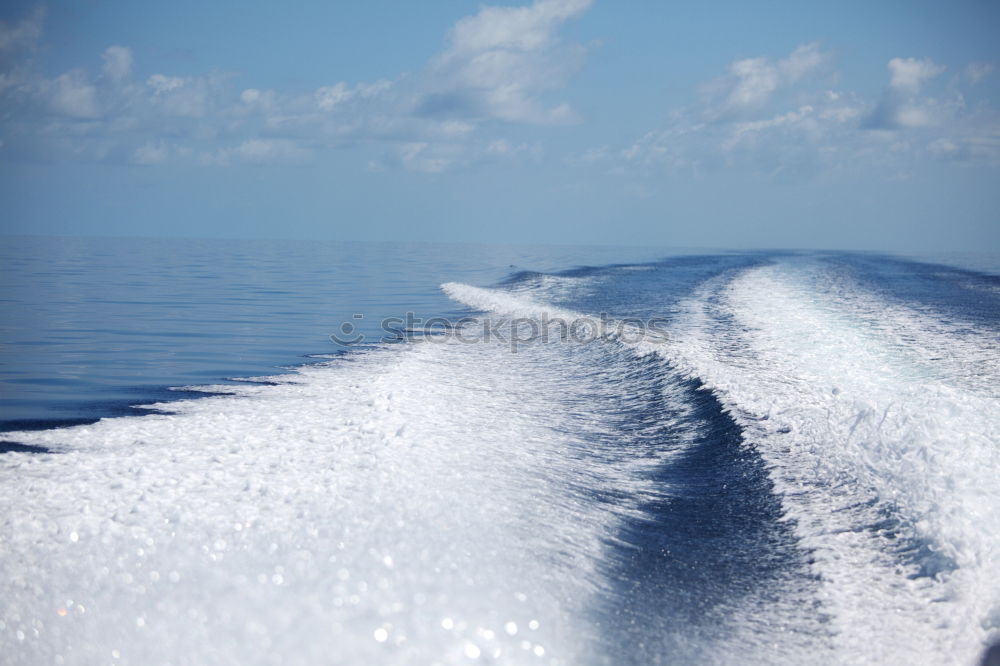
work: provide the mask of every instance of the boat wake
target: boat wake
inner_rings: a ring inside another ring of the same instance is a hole
[[[201,387],[218,395],[153,405],[160,413],[56,430],[4,434],[5,438],[49,453],[12,452],[1,456],[0,648],[12,663],[183,662],[195,655],[199,663],[458,663],[473,659],[495,664],[786,663],[974,663],[1000,632],[1000,394],[995,313],[964,317],[904,292],[873,288],[870,265],[850,256],[723,256],[548,274],[520,273],[493,289],[448,282],[441,288],[476,317],[459,323],[459,332],[361,351],[258,384]],[[551,321],[580,322],[584,337],[519,335],[516,350],[495,333],[498,323],[533,330]]]

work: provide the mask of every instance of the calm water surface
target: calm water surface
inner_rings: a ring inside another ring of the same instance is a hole
[[[194,239],[7,237],[0,246],[0,391],[0,429],[18,429],[65,425],[136,411],[129,406],[184,396],[169,387],[223,382],[229,378],[272,374],[309,361],[309,356],[336,353],[342,348],[329,338],[347,321],[372,342],[381,336],[380,319],[412,311],[423,317],[454,313],[457,306],[442,294],[437,285],[450,279],[488,285],[519,269],[556,270],[583,264],[647,260],[669,253],[663,250],[581,247],[555,247]]]

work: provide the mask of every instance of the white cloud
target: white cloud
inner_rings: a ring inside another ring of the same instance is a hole
[[[827,58],[817,43],[802,44],[785,58],[775,62],[766,57],[756,57],[737,60],[730,64],[727,76],[710,83],[706,88],[710,99],[722,99],[721,106],[710,112],[714,114],[741,112],[757,109],[765,105],[779,89],[795,83],[818,68]]]
[[[274,161],[298,161],[308,156],[308,150],[301,148],[293,142],[285,140],[252,139],[242,142],[235,150],[235,154],[245,161],[260,163]]]
[[[529,7],[483,7],[477,15],[461,19],[452,30],[452,45],[449,53],[451,57],[464,55],[473,56],[478,53],[501,50],[508,51],[537,51],[551,45],[555,28],[561,23],[580,14],[590,6],[592,0],[539,0]]]
[[[786,81],[794,83],[807,74],[819,67],[826,59],[827,55],[820,51],[818,42],[800,45],[789,56],[778,63],[778,67]]]
[[[972,85],[976,85],[991,74],[995,69],[994,65],[990,63],[975,62],[967,64],[966,75]]]
[[[476,159],[493,159],[502,154],[537,154],[536,148],[521,150],[516,142],[505,152],[476,138],[482,126],[491,121],[535,124],[575,122],[579,118],[568,104],[546,97],[563,85],[582,58],[584,48],[558,40],[559,26],[585,11],[592,0],[538,0],[520,7],[487,6],[456,23],[449,32],[447,47],[415,73],[364,82],[334,82],[303,94],[236,86],[233,75],[213,71],[200,75],[179,76],[159,71],[133,84],[136,56],[128,45],[116,44],[105,48],[96,67],[75,69],[56,77],[47,77],[27,54],[4,55],[3,50],[30,48],[41,34],[42,11],[14,24],[0,24],[0,55],[15,64],[8,68],[0,59],[0,94],[10,109],[0,140],[16,133],[25,138],[17,143],[27,151],[33,145],[52,159],[114,159],[149,165],[192,158],[208,165],[302,161],[320,150],[333,150],[346,145],[388,145],[388,163],[431,173]]]
[[[598,147],[588,149],[580,154],[570,156],[564,161],[571,166],[576,166],[583,165],[587,166],[597,164],[605,163],[613,159],[613,153],[611,147],[607,145],[603,145]]]
[[[147,85],[151,87],[155,93],[162,94],[178,89],[184,85],[184,79],[179,77],[173,77],[160,74],[154,74],[147,79]]]
[[[621,156],[627,164],[644,168],[661,167],[667,170],[696,169],[700,166],[701,156],[691,152],[692,145],[696,146],[702,142],[703,134],[709,125],[694,123],[677,113],[673,123],[666,128],[647,132],[629,146],[621,151]]]
[[[248,139],[233,147],[220,149],[210,153],[206,152],[201,155],[202,163],[208,165],[226,166],[235,162],[254,164],[296,163],[303,162],[311,156],[311,151],[299,145],[294,141],[283,139],[268,139],[254,138]]]
[[[821,97],[821,103],[824,108],[819,112],[819,117],[824,120],[830,120],[840,123],[844,123],[852,121],[859,118],[862,113],[862,109],[856,106],[852,106],[850,100],[845,98],[844,94],[831,90],[827,90]]]
[[[87,119],[97,118],[100,114],[97,91],[96,87],[90,83],[85,74],[79,70],[73,70],[59,76],[47,86],[49,90],[49,98],[52,108],[59,114],[74,118]]]
[[[163,113],[169,116],[197,118],[205,117],[212,105],[212,99],[223,84],[225,77],[220,75],[210,75],[202,77],[180,77],[155,74],[147,79],[146,83],[153,93],[150,102]]]
[[[389,90],[393,85],[391,81],[382,79],[369,83],[361,83],[356,86],[356,93],[363,98],[370,98],[375,97]]]
[[[565,103],[548,108],[541,99],[544,93],[561,85],[570,71],[578,64],[581,54],[580,48],[562,48],[555,36],[556,29],[568,19],[578,16],[590,6],[590,0],[539,0],[527,7],[483,7],[478,14],[460,20],[452,30],[450,47],[435,59],[424,79],[425,88],[419,96],[418,113],[428,116],[450,116],[475,121],[491,118],[518,123],[562,123],[574,121],[577,117]]]
[[[730,67],[730,73],[737,80],[727,99],[730,106],[739,107],[744,107],[757,105],[765,101],[778,86],[779,81],[777,69],[765,58],[753,58],[734,62]]]
[[[947,159],[956,157],[960,151],[960,147],[954,142],[949,139],[941,138],[929,143],[927,148],[929,152],[937,157]]]
[[[428,142],[409,142],[400,146],[399,153],[403,166],[409,170],[430,173],[438,173],[443,171],[451,164],[451,160],[441,155],[434,155],[434,151]]]
[[[399,145],[394,155],[386,156],[389,163],[395,162],[407,170],[431,174],[436,174],[451,169],[479,164],[500,162],[517,163],[525,158],[536,160],[542,156],[544,152],[540,145],[523,142],[515,142],[505,138],[495,138],[487,141],[420,141],[406,142]],[[380,161],[369,165],[369,169],[376,168],[381,169],[386,161]]]
[[[798,109],[763,120],[739,123],[735,125],[732,137],[722,145],[724,150],[731,150],[743,141],[750,139],[755,135],[767,130],[783,127],[816,128],[815,124],[810,122],[815,110],[811,105],[804,105]]]
[[[744,165],[770,173],[778,172],[784,160],[803,162],[809,145],[819,150],[861,113],[857,104],[849,96],[827,89],[813,89],[814,75],[829,58],[816,42],[799,45],[788,56],[776,60],[762,56],[740,59],[731,63],[726,74],[703,86],[701,104],[675,111],[667,127],[648,132],[618,153],[627,168],[681,170],[699,173],[707,169]],[[585,164],[588,160],[581,158],[578,163]]]
[[[31,15],[21,20],[16,25],[10,25],[0,20],[0,51],[11,51],[33,46],[41,34],[46,12],[44,8],[39,7],[33,11]]]
[[[929,142],[926,147],[928,153],[938,160],[961,163],[1000,167],[1000,119],[994,118],[980,123],[967,123],[949,129],[948,135]]]
[[[938,75],[944,71],[944,67],[936,64],[928,58],[920,60],[913,58],[897,58],[890,59],[888,66],[890,77],[889,87],[903,93],[913,95],[917,94],[925,81]]]
[[[112,81],[120,81],[130,77],[133,61],[133,54],[130,48],[122,46],[110,46],[105,51],[103,55],[104,62],[103,71]]]
[[[441,123],[440,130],[442,134],[452,137],[457,137],[464,136],[472,132],[476,127],[471,123],[455,120],[449,120]]]
[[[916,106],[902,106],[896,110],[895,116],[895,120],[900,127],[909,128],[915,128],[931,126],[935,123],[935,118],[928,108]]]
[[[134,54],[126,45],[105,48],[99,70],[74,69],[54,78],[43,76],[28,55],[17,55],[28,65],[0,72],[0,93],[13,103],[6,128],[0,128],[0,141],[20,133],[75,159],[118,159],[146,165],[191,160],[213,165],[302,163],[321,151],[359,143],[379,147],[382,157],[374,162],[431,174],[478,163],[529,159],[542,154],[540,145],[504,135],[503,124],[569,123],[580,119],[570,105],[551,98],[581,61],[585,49],[559,41],[559,27],[586,10],[591,0],[539,0],[523,7],[486,7],[454,24],[447,48],[416,73],[368,82],[338,82],[301,93],[238,87],[231,76],[215,72],[185,78],[160,72],[133,84]],[[975,62],[961,69],[946,97],[935,97],[935,79],[946,69],[928,58],[894,58],[886,64],[887,80],[880,100],[866,100],[847,92],[828,89],[833,78],[820,76],[830,56],[811,42],[780,58],[762,56],[737,59],[705,91],[700,102],[674,113],[669,124],[645,133],[625,148],[601,147],[566,161],[578,167],[617,170],[748,168],[764,173],[850,165],[851,160],[869,159],[897,165],[920,157],[979,164],[1000,162],[1000,121],[985,102],[967,109],[961,91],[991,75],[993,65]],[[0,49],[29,48],[40,35],[41,13],[10,26],[0,23]]]
[[[142,145],[135,150],[132,156],[132,162],[141,165],[155,165],[164,163],[168,159],[170,152],[169,146],[164,141],[157,141],[155,142],[148,142]]]
[[[239,94],[239,104],[230,109],[233,115],[242,118],[252,118],[256,114],[262,114],[266,116],[272,113],[281,111],[282,103],[280,95],[273,90],[263,90],[255,88],[243,89]],[[224,100],[221,105],[225,108]]]
[[[486,150],[486,154],[504,157],[512,157],[520,154],[529,153],[533,154],[537,156],[540,151],[540,147],[536,145],[532,145],[525,142],[514,144],[505,139],[496,139],[487,143]]]
[[[324,111],[329,111],[339,104],[348,100],[353,96],[353,92],[349,90],[344,82],[340,82],[333,86],[321,87],[316,91],[314,96],[318,107]]]
[[[892,129],[926,127],[942,122],[941,116],[945,108],[936,100],[929,98],[922,98],[918,95],[926,82],[942,73],[946,69],[927,58],[922,59],[897,57],[890,60],[887,65],[890,78],[879,102],[863,124],[870,129]]]
[[[737,169],[767,177],[787,178],[823,170],[848,171],[863,163],[884,169],[887,175],[911,170],[914,163],[929,156],[935,159],[983,165],[1000,165],[1000,116],[984,102],[968,109],[961,91],[952,86],[946,99],[925,95],[931,81],[945,69],[928,58],[893,58],[887,65],[888,81],[877,103],[852,93],[819,88],[808,75],[827,58],[816,45],[804,45],[777,63],[763,57],[741,59],[731,64],[727,75],[708,84],[700,104],[674,111],[667,126],[648,132],[617,153],[619,167],[615,167],[615,153],[600,148],[569,162],[584,169],[589,163],[610,173],[650,175],[658,171],[700,173],[709,169]],[[971,82],[986,69],[973,68],[977,75],[966,76]]]

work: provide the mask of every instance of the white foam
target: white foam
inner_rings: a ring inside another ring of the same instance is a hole
[[[822,659],[830,663],[974,663],[984,647],[1000,633],[1000,496],[1000,404],[989,383],[974,379],[997,376],[992,340],[903,308],[880,303],[874,295],[843,288],[825,294],[816,290],[817,278],[798,268],[768,266],[713,279],[684,305],[685,314],[664,338],[642,340],[638,346],[661,355],[682,372],[702,380],[727,405],[770,466],[770,474],[803,546],[815,554],[814,568],[822,583],[823,612],[831,617],[837,648]],[[524,316],[556,315],[540,303],[470,288],[452,288],[448,294],[473,307]],[[895,535],[877,525],[893,520]],[[939,363],[942,350],[947,350],[948,363]],[[559,309],[559,317],[575,316]]]
[[[523,295],[529,298],[538,298],[548,302],[557,302],[571,295],[577,296],[591,292],[597,284],[593,276],[537,274],[508,286],[508,293]]]
[[[815,567],[824,584],[825,605],[832,612],[844,662],[889,663],[972,663],[996,632],[1000,601],[1000,489],[995,478],[1000,466],[1000,406],[995,396],[919,362],[923,343],[942,344],[941,327],[923,325],[912,313],[890,312],[891,322],[906,322],[899,329],[856,316],[861,294],[851,303],[817,292],[799,270],[773,266],[749,270],[725,285],[714,284],[688,303],[688,315],[676,331],[670,359],[707,382],[740,418],[750,438],[771,465],[771,475],[801,539],[816,555]],[[916,577],[919,558],[909,567],[892,551],[892,539],[872,528],[888,516],[901,520],[900,538],[923,544],[958,567],[931,577]],[[972,367],[984,356],[973,340],[966,340],[967,351],[956,340],[952,345],[952,366]],[[736,326],[718,327],[718,315],[732,316]],[[898,331],[910,334],[908,344],[902,346]]]
[[[656,494],[645,473],[657,461],[586,448],[610,428],[608,364],[567,364],[557,346],[536,345],[511,355],[503,345],[469,344],[444,338],[354,355],[328,366],[307,366],[271,385],[226,386],[228,394],[157,405],[174,413],[105,420],[89,426],[13,435],[19,441],[58,448],[60,454],[6,454],[0,458],[0,544],[0,652],[9,664],[64,663],[464,663],[474,656],[491,663],[582,664],[595,653],[589,614],[604,581],[596,570],[621,522],[639,514],[638,504]],[[617,505],[591,499],[600,493],[622,496]]]
[[[605,315],[584,314],[539,301],[534,298],[510,292],[481,288],[458,283],[446,283],[441,285],[442,290],[451,298],[477,311],[495,313],[504,316],[508,335],[518,326],[518,319],[536,321],[539,325],[521,333],[521,339],[534,334],[548,341],[554,341],[563,338],[568,341],[585,342],[600,340],[615,340],[624,342],[638,355],[653,353],[658,345],[667,343],[667,332],[656,326],[641,326],[633,322],[610,318]]]
[[[527,296],[494,289],[486,289],[454,282],[441,284],[441,288],[450,298],[479,311],[497,313],[512,317],[539,318],[543,317],[572,319],[580,316],[579,313],[555,307],[547,303],[537,301]]]
[[[972,390],[994,397],[1000,397],[1000,339],[994,330],[980,328],[975,322],[960,320],[953,315],[937,312],[929,307],[897,301],[888,295],[871,291],[845,272],[833,268],[824,269],[807,264],[782,267],[786,277],[809,289],[813,298],[836,304],[836,308],[828,308],[827,313],[856,328],[864,327],[867,335],[874,337],[885,354],[895,359],[897,371],[911,373],[906,379],[946,383],[962,390]]]
[[[473,658],[494,663],[586,664],[605,659],[592,621],[594,604],[605,592],[600,566],[622,521],[642,518],[641,503],[665,491],[650,484],[647,472],[661,460],[587,448],[613,432],[613,403],[632,380],[607,357],[614,345],[590,345],[568,354],[557,345],[530,345],[513,355],[503,345],[467,344],[444,337],[350,356],[331,364],[306,366],[270,385],[224,386],[226,395],[156,405],[174,413],[106,420],[79,428],[18,434],[7,438],[57,448],[61,453],[0,455],[0,653],[11,664],[61,663],[464,663]],[[814,553],[824,608],[838,637],[833,647],[818,644],[810,655],[826,663],[971,663],[1000,621],[998,585],[998,402],[988,391],[964,388],[956,374],[928,372],[918,363],[919,335],[908,352],[856,316],[857,303],[819,292],[800,272],[769,266],[711,283],[690,303],[670,338],[644,339],[635,346],[706,382],[732,411],[764,458],[801,542]],[[913,524],[907,529],[957,564],[955,571],[918,579],[887,537],[866,528],[885,510]],[[442,289],[473,308],[519,317],[572,319],[577,314],[522,295],[450,283]],[[743,644],[745,662],[760,663],[801,627],[760,637],[728,626],[718,662]],[[601,492],[623,497],[617,504],[592,501]],[[926,329],[917,316],[907,325],[914,336]]]

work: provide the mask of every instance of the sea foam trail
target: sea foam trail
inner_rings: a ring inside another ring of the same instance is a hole
[[[556,307],[550,304],[536,301],[529,296],[493,289],[482,288],[464,284],[451,282],[442,284],[440,289],[452,299],[479,311],[496,313],[511,317],[521,317],[537,319],[542,317],[572,319],[582,317],[580,313]],[[556,280],[549,280],[547,286],[551,285]]]
[[[1000,559],[1000,491],[994,479],[1000,466],[1000,406],[994,396],[943,378],[927,357],[920,361],[926,338],[939,345],[940,331],[932,321],[923,326],[915,315],[908,318],[909,343],[903,346],[890,328],[872,326],[852,314],[855,305],[811,288],[815,277],[799,267],[771,266],[746,271],[729,282],[712,286],[690,303],[688,315],[675,331],[677,345],[669,356],[691,374],[697,374],[740,414],[749,438],[771,464],[771,474],[804,545],[816,553],[816,570],[824,582],[826,600],[841,640],[844,661],[883,663],[972,663],[1000,628]],[[974,363],[983,356],[975,346],[963,360],[961,343],[956,343],[951,365]]]
[[[613,632],[611,657],[603,661],[592,656],[583,663],[646,663],[670,660],[685,663],[727,664],[737,662],[750,664],[799,663],[818,653],[827,654],[832,650],[802,551],[788,538],[777,506],[773,509],[770,483],[756,479],[758,457],[741,445],[738,430],[714,399],[705,396],[696,383],[681,378],[657,358],[669,341],[661,327],[644,327],[634,320],[616,320],[557,307],[540,300],[545,297],[575,296],[594,287],[585,280],[551,277],[545,280],[534,278],[515,292],[448,282],[441,287],[452,298],[476,311],[493,313],[509,326],[517,326],[518,320],[533,319],[539,324],[534,333],[550,327],[548,340],[557,340],[560,320],[587,332],[578,338],[593,344],[560,345],[564,348],[599,348],[641,359],[644,371],[617,378],[605,400],[621,401],[623,396],[645,396],[672,406],[667,413],[686,427],[674,430],[668,422],[659,422],[649,436],[674,455],[655,459],[654,489],[645,513],[622,531],[623,547],[607,553],[604,571],[612,578],[618,578],[619,559],[637,562],[644,570],[625,573],[617,591],[607,590],[601,603],[609,617],[597,617],[602,627]],[[641,459],[650,457],[644,447],[620,434],[617,449],[625,456]],[[664,413],[640,413],[629,414],[626,429],[633,432],[649,421],[666,421]],[[636,380],[662,375],[660,386]],[[615,410],[623,418],[626,410]]]
[[[994,397],[1000,397],[1000,337],[995,325],[985,326],[980,311],[973,318],[956,306],[945,312],[937,311],[926,303],[910,302],[894,297],[891,291],[874,283],[860,280],[850,268],[833,263],[828,267],[801,265],[795,271],[797,280],[826,301],[836,303],[838,316],[866,328],[870,335],[877,336],[882,347],[901,357],[913,381],[931,381],[950,385],[964,391],[972,391]],[[969,300],[968,293],[982,289],[983,285],[968,278],[962,288],[964,300]],[[974,309],[988,309],[988,302]]]
[[[599,335],[595,345],[526,344],[515,354],[504,344],[469,343],[476,331],[368,352],[273,379],[278,385],[214,387],[228,394],[161,405],[162,414],[102,421],[90,426],[6,436],[59,451],[52,454],[10,453],[0,457],[0,625],[0,652],[10,664],[65,663],[411,663],[616,664],[616,656],[644,654],[621,643],[659,639],[646,631],[610,637],[606,601],[618,594],[626,611],[632,597],[612,575],[627,570],[628,538],[658,521],[650,507],[675,507],[692,479],[659,474],[701,461],[740,462],[722,450],[691,458],[692,446],[728,428],[714,415],[710,427],[694,426],[711,401],[692,400],[677,371],[709,387],[768,466],[768,474],[799,542],[813,554],[819,589],[791,585],[748,591],[711,624],[670,645],[701,663],[956,663],[972,663],[997,626],[997,404],[988,390],[962,388],[959,374],[934,372],[920,359],[922,320],[915,314],[902,344],[856,317],[854,301],[818,288],[811,268],[786,264],[726,274],[688,300],[667,336]],[[531,296],[452,283],[443,287],[451,297],[477,310],[513,317],[573,319],[578,313],[544,303],[546,294],[571,294],[594,284],[546,279]],[[667,631],[686,624],[661,618]]]
[[[962,385],[961,377],[994,372],[995,364],[982,366],[986,353],[971,335],[952,345],[946,373],[933,362],[949,329],[914,312],[891,311],[894,321],[906,322],[902,339],[892,324],[875,326],[857,314],[861,303],[871,315],[873,295],[850,291],[850,299],[816,290],[816,276],[793,266],[769,266],[718,277],[689,300],[667,339],[637,343],[712,389],[743,426],[746,439],[767,459],[772,479],[803,546],[815,554],[814,569],[822,583],[822,601],[837,636],[835,649],[823,659],[833,663],[973,663],[1000,629],[1000,542],[1000,491],[995,480],[1000,464],[1000,404],[983,384]],[[545,310],[541,303],[454,285],[447,292],[468,306],[516,316],[533,316]]]
[[[10,453],[0,457],[0,544],[0,650],[6,663],[135,663],[437,663],[562,664],[609,663],[595,609],[607,595],[607,554],[626,524],[644,520],[644,507],[661,496],[651,471],[674,453],[654,438],[638,457],[626,444],[630,437],[644,438],[643,424],[620,424],[624,385],[637,386],[635,355],[607,345],[533,345],[513,354],[504,346],[443,337],[359,354],[272,379],[278,384],[205,388],[230,394],[159,405],[163,414],[104,420],[89,426],[6,436],[59,451],[51,454]],[[666,427],[663,413],[647,427]]]

